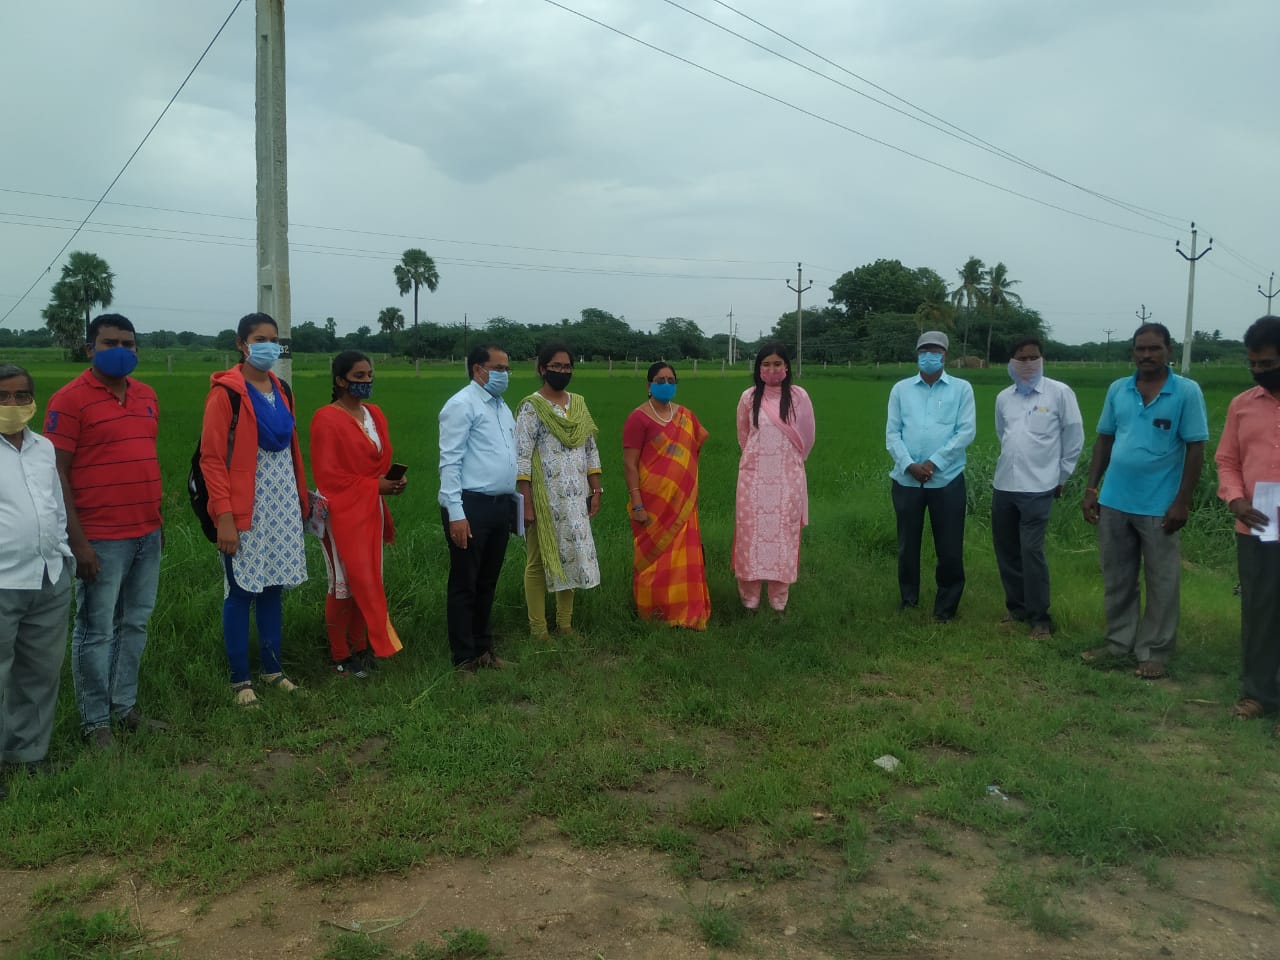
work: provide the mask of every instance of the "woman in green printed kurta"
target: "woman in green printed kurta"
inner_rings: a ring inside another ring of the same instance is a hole
[[[556,595],[556,625],[561,634],[572,633],[573,590],[591,588],[599,584],[599,570],[590,522],[600,508],[602,492],[600,459],[596,441],[596,428],[582,396],[567,392],[573,366],[570,350],[564,344],[550,344],[539,352],[538,371],[543,381],[541,389],[522,400],[516,417],[517,487],[523,497],[527,557],[525,588],[531,634],[537,638],[547,638],[546,592]]]

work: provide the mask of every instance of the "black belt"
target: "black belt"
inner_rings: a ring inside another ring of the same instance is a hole
[[[467,498],[490,502],[498,502],[513,499],[514,493],[493,494],[464,490],[462,493],[463,498]]]

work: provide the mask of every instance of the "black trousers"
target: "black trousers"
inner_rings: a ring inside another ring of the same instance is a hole
[[[447,590],[447,620],[452,659],[455,665],[465,663],[493,650],[491,614],[496,589],[510,533],[515,501],[511,496],[494,496],[463,491],[463,508],[472,535],[465,549],[458,548],[449,537],[449,520],[447,510],[440,509],[450,556],[450,568]]]
[[[1260,701],[1270,712],[1280,709],[1280,584],[1280,542],[1262,542],[1258,537],[1236,533],[1239,578],[1241,586],[1241,610],[1242,696]]]
[[[1004,589],[1006,609],[1015,620],[1028,622],[1032,627],[1040,626],[1049,627],[1050,580],[1045,548],[1045,540],[1055,492],[1033,493],[1010,492],[993,489],[991,513],[992,535],[999,574]]]
[[[898,574],[901,605],[912,608],[918,604],[920,591],[920,558],[925,512],[929,514],[936,556],[934,615],[936,619],[948,620],[955,616],[964,588],[963,546],[966,503],[965,475],[961,474],[944,487],[934,488],[903,485],[893,480],[891,495],[897,518],[898,553]]]

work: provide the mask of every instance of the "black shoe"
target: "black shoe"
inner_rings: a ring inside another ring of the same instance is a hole
[[[358,679],[367,679],[368,675],[357,657],[352,656],[341,662],[334,664],[334,670],[340,676]]]
[[[22,761],[4,764],[2,776],[7,779],[15,779],[22,777],[33,779],[46,776],[50,776],[60,771],[60,767],[56,766],[47,759],[36,761]]]
[[[85,732],[84,738],[88,746],[95,752],[104,752],[114,748],[116,741],[110,726],[101,726]]]
[[[116,722],[130,732],[136,732],[141,729],[146,729],[154,731],[162,731],[170,729],[170,724],[152,718],[143,716],[136,704],[125,714],[117,719]]]
[[[380,669],[376,657],[370,648],[366,648],[357,653],[354,657],[367,674],[371,674]]]

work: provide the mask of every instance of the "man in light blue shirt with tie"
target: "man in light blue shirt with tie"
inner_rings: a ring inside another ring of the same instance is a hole
[[[508,354],[494,343],[477,346],[468,355],[469,384],[450,398],[439,414],[440,474],[439,505],[451,555],[447,595],[448,637],[455,669],[466,672],[508,665],[494,653],[490,619],[496,588],[515,514],[516,456],[513,415],[501,397],[507,386],[510,371]]]
[[[918,606],[920,585],[920,552],[925,513],[929,514],[936,554],[934,621],[947,623],[955,616],[964,588],[963,547],[966,495],[964,472],[967,448],[976,435],[976,410],[971,384],[951,377],[943,370],[950,341],[945,333],[928,330],[917,341],[918,375],[895,383],[890,393],[886,431],[886,446],[892,458],[891,493],[897,519],[900,611]]]

